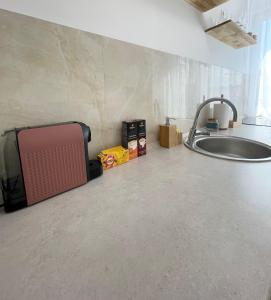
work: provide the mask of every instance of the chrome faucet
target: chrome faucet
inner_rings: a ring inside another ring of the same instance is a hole
[[[220,101],[221,103],[225,103],[229,105],[231,108],[233,112],[233,121],[236,122],[237,120],[238,115],[237,110],[234,104],[229,100],[225,99],[223,95],[220,96],[222,97],[212,98],[211,98],[205,101],[198,107],[194,120],[193,125],[189,132],[188,138],[186,142],[186,143],[188,146],[192,146],[195,136],[200,135],[210,135],[210,132],[206,131],[207,132],[197,132],[197,127],[198,119],[200,115],[201,110],[208,104],[214,102]]]

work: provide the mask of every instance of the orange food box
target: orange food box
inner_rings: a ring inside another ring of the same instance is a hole
[[[114,167],[118,165],[120,165],[129,161],[129,150],[122,147],[123,146],[118,146],[108,149],[102,150],[98,156],[98,160],[100,161],[102,165],[104,170],[106,170]]]

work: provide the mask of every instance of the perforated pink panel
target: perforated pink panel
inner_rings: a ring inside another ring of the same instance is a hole
[[[82,130],[79,124],[67,124],[65,125],[59,125],[40,128],[28,129],[23,130],[18,133],[18,140],[23,174],[28,205],[33,204],[83,184],[87,182],[85,155],[84,146],[84,140]]]

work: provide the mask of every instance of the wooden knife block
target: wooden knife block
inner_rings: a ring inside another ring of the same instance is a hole
[[[169,148],[176,146],[182,143],[182,134],[177,132],[177,130],[176,125],[160,125],[160,146],[164,147]]]

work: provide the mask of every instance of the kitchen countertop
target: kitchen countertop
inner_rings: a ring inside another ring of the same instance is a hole
[[[235,128],[226,130],[222,130],[218,132],[218,134],[225,135],[232,135],[251,139],[265,143],[271,145],[271,128],[267,127],[254,126],[248,125],[242,125],[242,126]]]
[[[107,300],[138,299],[142,300],[191,299],[211,300],[236,299],[267,299],[271,282],[271,162],[259,163],[236,162],[208,157],[189,150],[183,144],[169,150],[154,144],[147,155],[121,166],[105,172],[104,176],[76,189],[39,204],[11,214],[0,214],[0,267],[1,273],[0,290],[2,299],[40,299],[96,299]],[[243,126],[223,133],[250,138],[271,144],[271,129],[266,127]]]

